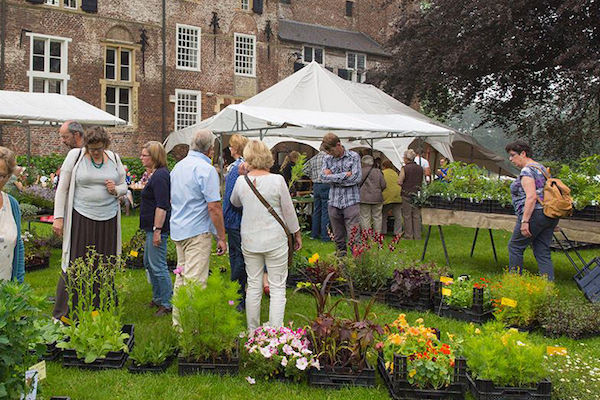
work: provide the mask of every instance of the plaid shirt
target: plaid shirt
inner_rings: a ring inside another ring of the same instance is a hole
[[[320,177],[324,160],[327,155],[324,151],[319,151],[319,153],[310,159],[304,166],[303,173],[309,177],[313,183],[323,183],[323,181]]]
[[[360,202],[360,193],[359,186],[362,175],[361,170],[360,158],[358,154],[352,151],[345,150],[342,157],[336,158],[330,155],[325,155],[320,177],[322,181],[331,185],[328,205],[342,209],[351,206]],[[331,170],[332,174],[327,175],[323,172],[327,169]],[[345,176],[348,171],[352,172],[350,176]]]

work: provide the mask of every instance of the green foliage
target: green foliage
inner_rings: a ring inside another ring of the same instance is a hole
[[[51,247],[52,242],[48,238],[38,235],[35,229],[30,230],[32,231],[25,231],[22,235],[24,245],[24,249],[25,263],[27,264],[32,262],[36,260],[43,259],[50,257],[52,246]]]
[[[39,328],[40,309],[44,306],[43,298],[35,296],[31,287],[25,284],[21,285],[15,282],[7,281],[0,281],[0,399],[19,399],[25,390],[25,372],[27,368],[37,362],[38,355],[42,355],[46,348],[40,342],[40,337],[42,333]],[[32,354],[29,350],[31,343],[38,344]]]
[[[127,166],[129,172],[131,173],[133,181],[137,181],[141,178],[145,171],[145,166],[144,168],[139,157],[123,157],[121,158],[123,165]],[[169,154],[167,157],[167,169],[172,170],[176,163],[176,161],[173,156]]]
[[[482,277],[475,279],[462,279],[458,278],[452,283],[447,286],[451,291],[451,295],[443,297],[445,303],[451,306],[459,308],[471,308],[473,304],[473,292],[474,288],[478,288],[483,289],[483,307],[484,311],[492,308],[490,281]]]
[[[32,204],[24,203],[19,203],[19,206],[22,218],[34,216],[38,214],[40,210],[40,208]]]
[[[122,249],[122,254],[126,261],[129,261],[135,258],[143,258],[143,253],[145,245],[146,238],[146,234],[142,229],[138,229],[129,241],[123,244]],[[130,252],[136,252],[139,254],[134,257]]]
[[[535,323],[538,315],[547,302],[551,299],[557,296],[558,293],[553,282],[547,280],[545,276],[538,276],[525,271],[520,275],[516,273],[505,272],[499,282],[491,286],[496,319],[508,326],[528,327]],[[516,301],[516,307],[503,304],[502,298]]]
[[[145,336],[140,340],[136,340],[137,342],[129,356],[133,361],[136,366],[156,366],[161,364],[166,361],[167,358],[173,355],[176,349],[176,340],[171,330],[153,330],[151,334]]]
[[[576,208],[580,209],[593,204],[600,204],[600,155],[589,156],[582,158],[576,162],[574,166],[562,165],[556,174],[571,190]]]
[[[490,380],[497,385],[508,386],[525,386],[536,383],[547,377],[548,373],[544,362],[545,346],[535,344],[528,339],[528,334],[514,329],[505,330],[503,324],[496,322],[491,322],[480,328],[475,328],[472,323],[467,329],[467,333],[462,344],[462,350],[471,374],[477,379]]]
[[[60,168],[64,160],[65,156],[64,154],[59,154],[55,153],[53,154],[38,156],[32,156],[30,159],[30,163],[28,164],[26,155],[17,156],[17,165],[26,166],[30,178],[35,179],[39,175],[43,175],[48,176],[52,173],[56,172],[56,170]]]
[[[569,299],[553,299],[541,309],[538,318],[541,326],[547,335],[554,337],[566,336],[574,339],[578,339],[592,336],[596,336],[600,334],[600,320],[597,315],[600,315],[600,305],[590,303],[584,300],[577,301]]]
[[[291,172],[291,176],[288,187],[291,189],[295,182],[299,180],[303,175],[304,164],[305,164],[306,159],[306,155],[304,154],[300,154],[294,166],[292,167]]]
[[[50,344],[55,343],[64,338],[62,326],[60,323],[56,323],[50,319],[40,319],[34,321],[33,326],[38,330],[39,334],[38,340],[34,343],[30,343],[30,349],[34,347],[36,343]]]
[[[179,316],[179,327],[181,332],[178,336],[179,348],[183,357],[199,360],[209,358],[217,358],[224,353],[231,354],[235,347],[240,333],[244,330],[242,316],[235,308],[235,303],[238,296],[239,284],[224,278],[222,274],[214,273],[208,277],[205,289],[200,283],[190,282],[178,288],[172,300],[173,305],[177,308]]]

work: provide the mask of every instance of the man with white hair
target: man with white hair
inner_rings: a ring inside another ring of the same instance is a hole
[[[84,131],[82,125],[76,121],[68,120],[62,124],[59,130],[59,134],[63,143],[70,149],[83,147],[83,139]]]
[[[171,237],[175,243],[177,252],[177,262],[180,272],[177,276],[175,283],[175,290],[184,283],[193,282],[205,283],[208,277],[210,256],[212,243],[212,236],[216,234],[217,242],[217,255],[223,255],[226,251],[225,232],[221,201],[219,176],[216,170],[211,164],[211,159],[214,154],[214,145],[215,137],[211,131],[201,130],[196,133],[187,156],[175,165],[171,173],[171,207],[170,230]],[[173,323],[177,325],[176,310],[174,310]]]

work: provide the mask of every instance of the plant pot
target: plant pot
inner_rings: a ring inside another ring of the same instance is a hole
[[[493,213],[497,214],[514,215],[514,209],[513,207],[509,205],[505,206],[501,205],[497,200],[490,200],[490,212]]]
[[[473,302],[471,308],[460,308],[448,305],[443,301],[443,297],[441,293],[442,286],[441,282],[435,282],[435,291],[434,310],[438,315],[464,321],[482,324],[494,318],[493,309],[484,310],[483,301],[483,289],[473,288]]]
[[[31,260],[26,262],[25,265],[25,270],[28,271],[33,271],[48,268],[50,264],[50,257],[40,257],[35,256]]]
[[[385,299],[385,303],[390,306],[399,309],[410,310],[427,311],[432,309],[433,305],[432,299],[431,286],[428,282],[421,285],[417,295],[412,298],[405,298],[395,293],[390,292],[386,293]]]
[[[289,288],[294,289],[297,287],[297,283],[305,281],[304,277],[300,274],[296,274],[292,273],[293,274],[288,274],[288,276],[286,282],[286,287]]]
[[[374,298],[376,300],[375,301],[379,302],[384,303],[386,298],[387,293],[383,291],[374,291],[376,292],[368,291],[357,291],[357,295],[360,301],[365,301],[367,302]]]
[[[315,368],[310,368],[308,376],[308,381],[309,385],[313,386],[338,389],[347,386],[374,387],[376,382],[375,373],[375,368],[368,366],[366,368],[360,371],[354,371],[350,368],[338,367],[323,367],[319,370]]]
[[[501,399],[520,400],[551,400],[552,386],[550,380],[544,380],[534,385],[536,387],[506,387],[496,386],[492,381],[475,379],[467,372],[466,376],[470,389],[471,393],[476,400],[497,400]]]
[[[573,213],[570,219],[582,220],[593,221],[600,221],[600,212],[597,206],[587,206],[582,209],[578,210],[573,208]]]
[[[482,201],[477,201],[470,199],[465,199],[464,206],[464,211],[473,212],[485,213],[489,213],[491,207],[490,203]]]
[[[46,351],[42,357],[43,360],[49,361],[53,361],[60,357],[61,353],[62,353],[62,349],[56,347],[57,342],[52,342],[54,343],[46,344]]]
[[[455,202],[457,201],[455,200],[450,201],[445,198],[443,198],[439,196],[431,196],[426,200],[431,204],[431,208],[445,209],[452,210],[460,210],[460,204]]]
[[[83,358],[78,358],[75,350],[69,349],[65,349],[63,352],[63,361],[62,365],[65,367],[76,367],[84,369],[98,370],[107,369],[118,369],[123,368],[128,357],[128,353],[122,350],[108,352],[107,356],[97,359],[91,363],[85,363]],[[121,332],[129,334],[129,338],[124,340],[130,352],[134,344],[134,325],[127,324],[122,327]]]
[[[172,355],[167,357],[165,361],[158,365],[148,364],[140,365],[136,365],[134,361],[128,368],[129,372],[134,374],[151,373],[157,374],[166,372],[167,368],[171,365],[175,357],[176,356]]]
[[[460,400],[464,399],[464,395],[466,379],[466,363],[464,359],[458,357],[455,361],[454,372],[452,382],[449,386],[442,389],[422,389],[412,386],[406,378],[407,374],[407,356],[394,355],[394,366],[392,371],[388,370],[385,365],[385,360],[382,352],[379,352],[377,363],[377,367],[391,396],[393,399],[436,400]]]
[[[180,376],[202,373],[210,373],[220,375],[237,375],[239,370],[239,351],[238,346],[236,346],[232,356],[224,354],[216,358],[201,360],[187,359],[183,357],[178,357],[178,372]]]

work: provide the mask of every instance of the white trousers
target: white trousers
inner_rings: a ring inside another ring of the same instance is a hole
[[[249,252],[242,249],[247,273],[246,312],[248,330],[252,331],[261,326],[260,319],[261,303],[263,291],[263,281],[264,267],[266,264],[270,291],[269,320],[268,325],[277,328],[283,326],[283,322],[286,302],[286,283],[288,272],[288,267],[287,263],[288,255],[288,245],[285,241],[281,246],[271,251],[259,253]]]

